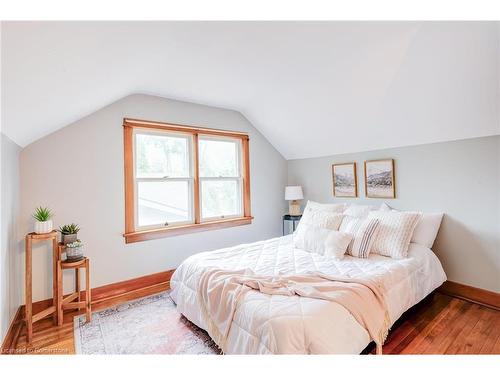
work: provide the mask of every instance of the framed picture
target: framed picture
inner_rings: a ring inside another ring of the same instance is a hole
[[[353,163],[335,164],[332,165],[333,184],[333,195],[337,197],[357,197],[357,185],[356,164],[354,161]]]
[[[394,166],[394,159],[386,159],[384,160],[373,160],[364,162],[365,192],[366,197],[373,198],[395,198],[395,189]]]

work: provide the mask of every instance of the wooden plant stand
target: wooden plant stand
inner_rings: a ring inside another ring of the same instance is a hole
[[[85,308],[87,322],[90,322],[91,318],[91,300],[90,277],[90,262],[88,258],[84,257],[83,259],[72,262],[62,261],[59,259],[57,263],[57,293],[58,297],[57,302],[57,314],[58,316],[57,321],[59,326],[62,326],[63,322],[63,312],[67,309],[80,309]],[[63,295],[63,269],[75,269],[75,291],[65,297]],[[80,268],[85,268],[86,277],[85,300],[81,302],[80,279]],[[64,249],[64,245],[60,244],[59,247],[59,254],[61,254],[61,250]]]
[[[59,260],[59,256],[57,236],[57,231],[53,230],[54,231],[44,234],[37,234],[33,232],[26,235],[25,246],[26,250],[25,259],[25,319],[27,330],[27,344],[29,347],[32,343],[33,333],[33,323],[42,319],[51,314],[53,314],[54,323],[57,322],[57,284],[56,276],[57,272],[57,263]],[[53,305],[33,315],[32,302],[32,247],[33,243],[52,240],[53,264]]]

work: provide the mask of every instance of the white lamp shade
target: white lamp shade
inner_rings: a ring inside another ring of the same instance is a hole
[[[286,186],[285,191],[285,200],[299,200],[303,199],[303,192],[301,186]]]

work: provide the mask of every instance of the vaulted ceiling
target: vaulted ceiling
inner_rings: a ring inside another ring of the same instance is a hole
[[[241,111],[287,159],[301,158],[500,134],[500,26],[493,22],[10,22],[2,24],[2,131],[20,145],[24,146],[129,94],[146,93]]]

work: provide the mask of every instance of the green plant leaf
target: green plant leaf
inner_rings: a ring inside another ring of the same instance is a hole
[[[53,215],[50,209],[46,207],[43,207],[39,206],[41,207],[37,207],[33,215],[33,216],[37,221],[44,222],[49,220]]]
[[[60,226],[59,230],[62,234],[66,235],[71,234],[76,234],[80,231],[80,227],[76,224],[74,223],[70,223],[72,224],[68,224],[61,226]]]

